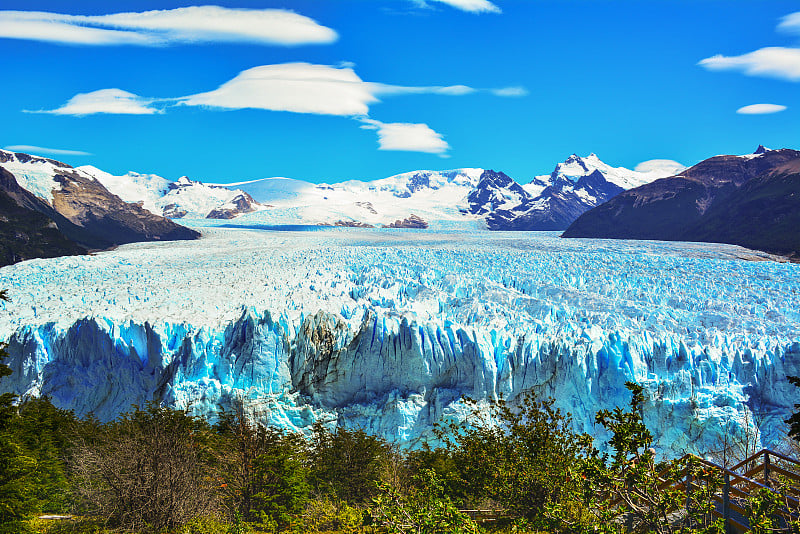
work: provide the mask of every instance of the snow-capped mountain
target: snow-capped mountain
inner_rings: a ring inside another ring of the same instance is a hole
[[[392,221],[405,219],[412,213],[437,227],[455,224],[485,225],[494,230],[563,230],[582,213],[623,191],[663,176],[663,172],[639,172],[605,164],[595,154],[582,158],[574,155],[558,165],[550,175],[536,177],[531,183],[522,185],[502,172],[477,168],[470,168],[445,171],[415,171],[369,182],[351,181],[329,184],[316,184],[283,178],[275,178],[230,184],[248,192],[258,201],[270,205],[270,209],[246,216],[248,221],[270,224],[323,224],[387,226]]]
[[[586,157],[582,157],[572,154],[564,162],[557,164],[555,168],[550,175],[536,177],[527,185],[543,186],[540,193],[547,187],[556,185],[560,182],[576,182],[581,178],[589,175],[595,172],[599,172],[607,182],[615,185],[624,190],[632,189],[666,175],[657,171],[653,172],[639,172],[622,167],[614,167],[602,162],[596,154],[592,153]],[[532,186],[525,188],[531,192],[535,190]]]
[[[270,206],[266,209],[244,216],[243,221],[265,224],[324,224],[388,226],[396,221],[408,219],[412,214],[425,221],[435,221],[439,224],[460,223],[473,223],[481,218],[466,216],[459,209],[478,184],[484,169],[466,168],[446,171],[416,171],[367,182],[354,180],[328,184],[317,184],[284,178],[273,178],[230,184],[249,193],[257,201]]]
[[[178,225],[163,217],[155,215],[138,205],[126,203],[111,192],[92,176],[69,165],[55,160],[0,150],[0,166],[8,175],[4,177],[2,191],[12,202],[5,207],[6,216],[21,207],[44,215],[63,235],[60,239],[63,246],[63,237],[80,247],[70,247],[74,251],[81,249],[103,249],[126,243],[156,240],[193,239],[200,236],[197,232]],[[11,253],[10,258],[40,257],[54,255],[56,250],[65,250],[61,245],[53,250],[46,250],[49,245],[44,244],[45,248],[38,250],[34,256]],[[22,247],[24,239],[15,244]]]
[[[474,215],[485,215],[490,214],[500,209],[512,209],[516,206],[529,200],[530,196],[518,183],[503,173],[489,170],[483,172],[477,185],[467,196],[468,212]]]
[[[433,228],[458,226],[470,228],[481,227],[496,230],[563,230],[583,213],[624,191],[652,181],[664,175],[663,169],[640,172],[606,164],[593,153],[583,158],[573,154],[549,174],[535,177],[530,183],[522,185],[503,173],[479,168],[466,168],[441,171],[419,170],[372,181],[355,180],[319,184],[279,177],[224,184],[193,181],[186,177],[171,181],[157,175],[131,172],[121,176],[116,176],[92,166],[83,166],[73,170],[82,176],[95,179],[125,202],[136,204],[153,213],[174,219],[231,218],[242,217],[240,224],[267,225],[292,225],[296,224],[383,227],[404,221],[412,215]],[[38,158],[38,173],[22,173],[23,187],[41,195],[48,195],[60,162]]]
[[[131,172],[121,176],[116,176],[92,166],[81,166],[76,169],[96,179],[125,202],[140,203],[143,208],[153,213],[171,218],[221,218],[228,219],[243,213],[248,213],[261,208],[248,194],[240,190],[222,186],[205,184],[201,182],[192,180],[184,176],[173,182],[154,174],[143,174]]]
[[[473,197],[504,199],[484,206],[470,203],[470,213],[485,215],[487,226],[494,230],[563,230],[583,213],[624,191],[652,181],[673,170],[655,169],[649,172],[639,172],[620,167],[613,167],[603,162],[593,153],[584,158],[573,154],[562,163],[557,164],[551,174],[535,177],[530,183],[520,186],[509,179],[499,180],[494,177],[479,185]]]

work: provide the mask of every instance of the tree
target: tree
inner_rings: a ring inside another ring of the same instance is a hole
[[[343,501],[353,504],[368,503],[378,492],[378,483],[386,481],[393,456],[397,453],[386,441],[378,437],[367,434],[362,430],[348,430],[339,428],[332,432],[328,430],[321,424],[315,424],[310,455],[310,477],[312,484],[319,493],[330,494]]]
[[[475,407],[467,428],[452,427],[443,435],[453,442],[453,460],[460,478],[452,483],[465,505],[473,506],[493,501],[512,516],[532,521],[543,520],[547,505],[561,505],[572,499],[572,488],[576,483],[574,469],[577,459],[591,444],[590,437],[573,433],[571,417],[554,408],[554,399],[538,400],[529,390],[514,405],[502,399],[489,405],[488,410]]]
[[[789,426],[789,437],[800,443],[800,411],[793,414],[785,421]],[[800,377],[794,376],[787,376],[787,380],[794,385],[800,387]],[[800,410],[800,404],[795,404],[795,409]]]
[[[260,425],[248,419],[241,404],[237,404],[232,412],[224,413],[215,428],[225,440],[219,448],[221,455],[219,463],[224,501],[232,517],[239,513],[245,520],[284,528],[290,524],[292,516],[299,514],[308,499],[309,492],[307,460],[307,446],[304,436],[294,433],[288,433]]]
[[[632,393],[629,411],[616,406],[613,410],[601,410],[596,415],[596,421],[612,433],[609,444],[614,453],[612,459],[595,451],[583,462],[584,499],[594,504],[590,508],[605,532],[614,532],[624,525],[624,531],[662,534],[678,532],[721,532],[721,522],[707,524],[703,521],[713,506],[711,496],[719,486],[718,476],[704,468],[694,459],[657,463],[655,459],[655,450],[651,448],[652,436],[642,421],[641,411],[645,400],[643,386],[627,381],[626,386]],[[691,506],[680,522],[673,513],[686,507],[686,491],[677,485],[688,477],[697,487]]]
[[[18,416],[14,418],[11,426],[14,437],[36,464],[29,477],[35,489],[34,493],[40,510],[46,513],[63,513],[69,511],[72,497],[67,477],[65,461],[72,435],[77,425],[77,420],[72,412],[58,409],[46,398],[24,400],[18,407]]]
[[[152,401],[143,409],[137,406],[113,422],[105,424],[90,421],[76,442],[73,455],[73,472],[80,497],[90,512],[108,518],[112,523],[134,530],[148,529],[152,531],[179,527],[195,517],[215,511],[217,482],[213,474],[213,457],[210,446],[211,434],[207,424],[183,411],[160,406]]]
[[[31,475],[35,468],[35,462],[26,452],[13,435],[12,426],[18,415],[15,405],[16,395],[8,392],[0,394],[0,533],[18,533],[27,531],[23,521],[37,510]],[[2,362],[8,357],[5,344],[0,344],[0,381],[11,374],[11,368]],[[7,292],[3,289],[0,293],[0,300],[8,300]]]

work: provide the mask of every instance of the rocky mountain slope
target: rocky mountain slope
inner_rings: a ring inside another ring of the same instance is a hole
[[[47,228],[51,221],[72,244],[61,241],[56,245],[46,246],[37,257],[59,255],[62,250],[70,250],[76,254],[81,247],[88,249],[103,249],[131,242],[198,238],[200,233],[178,225],[167,219],[153,214],[136,204],[127,203],[112,193],[94,178],[66,164],[54,160],[32,156],[25,154],[0,151],[0,168],[5,172],[1,187],[5,193],[9,211],[15,211],[13,204],[25,209],[35,211],[45,216],[50,222],[41,221]],[[18,257],[25,258],[23,240],[19,239],[14,248]]]
[[[583,237],[718,242],[735,244],[781,254],[800,256],[800,152],[788,149],[770,150],[761,147],[753,154],[741,156],[730,155],[716,156],[701,162],[677,176],[661,179],[620,194],[606,203],[582,215],[564,232],[563,237]]]
[[[86,253],[86,249],[65,236],[54,221],[57,215],[46,203],[19,186],[11,173],[0,167],[0,267],[33,258],[45,258]]]

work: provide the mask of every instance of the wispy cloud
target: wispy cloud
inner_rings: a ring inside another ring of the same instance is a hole
[[[793,81],[800,81],[800,48],[794,47],[765,47],[751,52],[736,56],[727,56],[720,54],[701,60],[697,64],[707,69],[716,71],[725,70],[738,71],[750,76],[761,76]],[[800,34],[800,11],[783,17],[777,28],[780,31]]]
[[[778,30],[784,31],[790,33],[795,33],[800,34],[800,12],[796,12],[788,15],[782,18],[781,22],[778,26]]]
[[[667,159],[654,159],[641,162],[633,169],[638,172],[647,173],[657,178],[673,176],[676,175],[686,169],[686,166],[676,161]]]
[[[379,145],[379,150],[398,151],[409,151],[436,154],[445,157],[450,147],[441,134],[430,128],[426,123],[384,123],[373,119],[363,118],[361,120],[363,129],[377,130]]]
[[[768,47],[738,56],[729,56],[717,55],[701,60],[698,64],[709,70],[735,70],[751,76],[761,76],[770,77],[792,81],[800,81],[800,48],[774,47]]]
[[[487,0],[411,0],[417,5],[421,7],[430,7],[429,2],[441,3],[457,9],[473,13],[501,13],[501,9],[493,3]]]
[[[519,86],[509,87],[497,89],[492,89],[491,91],[495,96],[506,97],[523,97],[528,95],[529,93],[527,89],[523,87]]]
[[[464,85],[442,86],[404,86],[376,83],[370,83],[370,91],[375,95],[385,95],[389,96],[393,95],[416,94],[435,94],[451,96],[459,96],[471,94],[480,90]]]
[[[74,96],[65,104],[58,109],[43,111],[26,111],[30,113],[45,113],[59,115],[65,115],[82,116],[94,114],[148,115],[162,112],[153,106],[156,100],[145,98],[117,88],[99,90],[88,93],[81,93]]]
[[[12,145],[4,147],[4,150],[15,152],[22,152],[34,154],[42,154],[64,156],[89,156],[93,154],[83,151],[62,149],[42,147],[31,145]]]
[[[754,104],[739,108],[736,112],[739,114],[770,114],[783,111],[788,108],[783,105],[764,103]]]
[[[235,42],[291,46],[295,45],[332,43],[338,39],[337,33],[309,18],[291,11],[279,9],[235,9],[216,6],[191,6],[176,9],[121,13],[93,16],[84,16],[32,11],[0,11],[0,38],[24,39],[76,45],[125,45],[158,46],[173,44]]]

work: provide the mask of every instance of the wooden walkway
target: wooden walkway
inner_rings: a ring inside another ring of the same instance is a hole
[[[690,459],[696,467],[698,465],[717,474],[722,482],[722,486],[713,496],[715,507],[711,514],[714,519],[720,518],[724,520],[725,532],[729,534],[740,534],[750,531],[745,508],[750,497],[757,491],[764,489],[778,496],[783,505],[776,522],[785,528],[772,529],[772,532],[790,532],[785,526],[787,520],[797,520],[800,515],[800,461],[769,449],[763,449],[728,469],[720,465],[694,455],[686,455],[681,459],[688,464]],[[699,492],[702,488],[693,480],[687,468],[682,482],[670,486],[684,492],[686,496],[685,507],[691,507],[693,492]],[[663,488],[670,487],[666,480]]]

